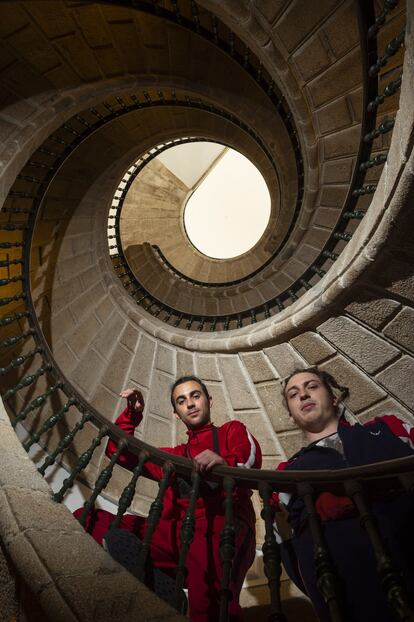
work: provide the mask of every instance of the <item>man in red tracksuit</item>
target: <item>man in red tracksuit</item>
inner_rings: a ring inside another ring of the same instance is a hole
[[[187,376],[176,381],[172,388],[171,399],[174,412],[187,428],[188,443],[161,449],[171,454],[189,458],[198,472],[203,473],[210,471],[215,465],[225,465],[235,467],[261,468],[261,451],[258,443],[242,423],[232,420],[216,428],[209,417],[212,400],[204,384],[197,377]],[[222,573],[219,550],[220,534],[225,523],[223,503],[225,494],[220,484],[212,488],[204,481],[195,511],[195,532],[186,563],[188,572],[187,581],[191,622],[217,622],[219,615],[219,593]],[[177,477],[173,479],[165,494],[163,511],[151,543],[151,557],[154,567],[169,570],[177,565],[180,546],[180,530],[189,502],[189,484]],[[236,549],[230,586],[232,597],[230,605],[230,621],[235,622],[241,620],[239,597],[244,578],[255,557],[255,515],[251,501],[251,490],[237,487],[233,494],[236,535]],[[120,394],[128,400],[128,406],[119,416],[116,425],[131,435],[142,420],[143,401],[142,396],[137,390],[128,389]],[[136,533],[141,538],[147,527],[146,519],[126,515],[121,526]],[[119,458],[119,464],[131,470],[137,463],[137,456],[125,451]],[[146,463],[145,467],[149,477],[159,480],[163,474],[161,468],[153,463]],[[109,440],[106,452],[109,457],[115,452],[116,444]]]

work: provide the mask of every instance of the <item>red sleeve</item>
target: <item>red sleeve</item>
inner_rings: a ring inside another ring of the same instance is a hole
[[[220,446],[220,453],[230,467],[260,468],[262,461],[262,455],[260,446],[258,442],[250,433],[244,424],[237,421],[233,421],[228,424],[226,438],[226,443],[223,449]]]
[[[329,492],[325,492],[320,494],[316,500],[315,505],[316,510],[321,520],[337,520],[356,515],[356,509],[351,499],[346,496],[339,496]]]
[[[142,413],[138,413],[134,411],[128,405],[120,414],[116,420],[115,425],[128,434],[133,436],[135,428],[140,424],[143,418]],[[127,449],[118,457],[118,463],[131,471],[138,463],[138,456],[129,452]],[[106,449],[106,454],[110,459],[116,451],[117,447],[117,443],[109,438]]]

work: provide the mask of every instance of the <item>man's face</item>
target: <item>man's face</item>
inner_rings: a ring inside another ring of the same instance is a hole
[[[211,397],[207,398],[198,382],[194,381],[187,381],[175,387],[172,396],[175,412],[188,429],[196,429],[201,427],[210,421],[210,409],[212,402]]]
[[[288,382],[285,388],[285,395],[289,411],[297,426],[306,432],[320,433],[330,425],[337,422],[337,415],[336,410],[337,400],[328,390],[317,375],[307,372],[303,372],[294,375]]]

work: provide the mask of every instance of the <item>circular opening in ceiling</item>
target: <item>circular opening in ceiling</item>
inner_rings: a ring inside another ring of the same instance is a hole
[[[268,224],[271,210],[271,198],[265,180],[257,168],[241,153],[217,143],[202,141],[173,147],[159,156],[170,169],[185,182],[189,190],[189,195],[184,210],[184,227],[189,240],[198,251],[211,258],[218,259],[228,259],[242,255],[255,246],[262,236]]]

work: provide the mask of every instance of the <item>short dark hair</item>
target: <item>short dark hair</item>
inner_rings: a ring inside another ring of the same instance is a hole
[[[350,392],[348,387],[340,385],[334,377],[329,373],[315,366],[313,367],[295,369],[284,381],[282,391],[283,397],[286,403],[286,386],[291,378],[300,373],[310,373],[317,376],[328,391],[332,397],[338,397],[339,401],[344,401],[349,396]],[[339,395],[335,395],[335,390],[339,392]]]
[[[173,399],[173,393],[176,387],[186,382],[192,381],[197,382],[200,386],[207,399],[211,398],[210,397],[208,390],[206,386],[201,379],[194,375],[189,375],[187,376],[183,376],[177,379],[171,387],[171,392],[170,397],[173,408],[175,409],[175,405]]]

